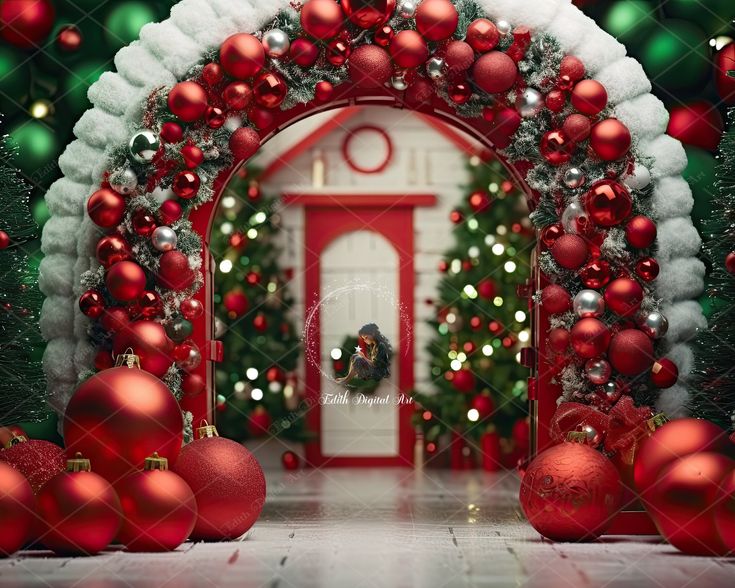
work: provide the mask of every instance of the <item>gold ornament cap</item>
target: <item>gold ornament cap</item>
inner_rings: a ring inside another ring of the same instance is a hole
[[[568,431],[566,441],[574,443],[587,444],[588,437],[586,432],[582,431]]]
[[[658,413],[646,421],[648,427],[652,432],[670,421],[664,413]]]
[[[164,471],[168,470],[168,459],[164,457],[160,457],[158,453],[154,451],[153,455],[145,458],[144,469],[145,471],[158,470]]]
[[[91,472],[91,463],[89,459],[83,457],[81,453],[77,452],[74,458],[67,460],[66,469],[67,472]]]
[[[206,420],[202,420],[199,426],[196,431],[196,435],[197,439],[200,439],[208,437],[219,437],[218,431],[214,425],[210,425]]]
[[[132,348],[128,347],[124,353],[118,354],[115,360],[115,367],[121,367],[125,366],[131,369],[134,367],[141,369],[140,360],[139,356],[135,354]]]
[[[28,442],[28,439],[25,435],[13,433],[12,437],[4,444],[4,449],[8,449],[14,446],[19,444]]]

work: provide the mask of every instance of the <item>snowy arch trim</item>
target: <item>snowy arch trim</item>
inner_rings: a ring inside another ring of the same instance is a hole
[[[154,89],[175,84],[234,32],[256,32],[290,4],[285,0],[183,0],[173,7],[169,19],[143,27],[139,40],[120,50],[114,59],[117,73],[107,72],[88,91],[93,107],[80,118],[74,129],[76,138],[58,160],[63,176],[52,185],[45,197],[52,216],[43,229],[42,243],[43,254],[39,282],[46,299],[40,317],[41,330],[48,343],[43,360],[53,407],[62,412],[80,377],[93,367],[95,350],[88,340],[89,319],[80,312],[77,301],[83,290],[81,276],[98,265],[94,250],[100,232],[86,214],[86,200],[99,186],[114,149],[125,143],[139,126],[148,98]],[[692,368],[693,355],[687,343],[707,323],[695,298],[703,290],[704,266],[696,257],[702,242],[689,217],[693,203],[690,187],[680,175],[686,165],[686,154],[679,142],[665,134],[669,115],[660,101],[649,93],[652,87],[639,63],[626,56],[625,47],[603,31],[568,0],[476,0],[489,18],[529,27],[534,33],[545,32],[556,39],[564,53],[581,58],[589,76],[605,85],[612,114],[627,125],[641,155],[651,162],[650,169],[654,184],[651,216],[658,226],[658,260],[661,272],[654,286],[671,325],[665,339],[666,355],[679,366],[680,383],[661,392],[657,408],[672,416],[683,414],[688,398],[686,379]]]

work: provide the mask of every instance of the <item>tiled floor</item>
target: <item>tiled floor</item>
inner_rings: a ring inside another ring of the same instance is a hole
[[[513,474],[458,473],[428,470],[424,473],[396,469],[392,470],[305,470],[297,473],[271,472],[268,477],[269,497],[261,519],[242,541],[217,544],[188,544],[169,554],[128,554],[118,550],[87,558],[53,558],[42,552],[24,552],[18,557],[0,561],[0,587],[55,586],[94,588],[138,586],[161,586],[203,588],[215,586],[287,588],[294,587],[336,587],[341,588],[418,586],[422,587],[491,586],[554,588],[600,587],[715,588],[735,586],[735,559],[685,557],[655,538],[609,537],[592,544],[553,544],[542,540],[520,517],[516,503],[518,482]]]

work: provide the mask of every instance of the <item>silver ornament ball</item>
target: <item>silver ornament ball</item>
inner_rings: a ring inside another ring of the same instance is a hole
[[[262,43],[264,49],[267,55],[273,58],[280,58],[288,54],[290,47],[290,40],[286,32],[280,29],[271,29],[263,34]]]
[[[516,108],[522,117],[532,117],[538,115],[544,107],[544,100],[542,94],[534,88],[527,88],[517,96],[515,103]]]
[[[147,163],[151,162],[159,149],[161,144],[158,135],[149,129],[145,129],[135,133],[131,138],[128,145],[129,153],[134,160],[139,163]]]
[[[496,27],[498,31],[501,35],[506,35],[510,33],[512,29],[511,25],[508,21],[504,20],[498,20],[496,23]]]
[[[391,85],[395,90],[402,91],[407,90],[408,84],[404,76],[400,75],[396,75],[391,78]]]
[[[605,303],[601,293],[594,290],[584,289],[579,292],[573,299],[573,309],[576,315],[581,318],[592,317],[599,317],[603,315],[605,311]]]
[[[401,18],[405,19],[409,19],[414,17],[417,9],[417,2],[413,0],[403,0],[399,2],[397,11]]]
[[[129,195],[134,192],[138,185],[138,181],[137,174],[130,168],[123,168],[123,169],[116,171],[111,174],[109,179],[111,188],[116,192],[122,195]]]
[[[585,223],[587,218],[587,215],[583,207],[578,200],[575,199],[566,207],[561,216],[561,223],[566,233],[576,234],[580,229],[579,225]]]
[[[612,368],[609,362],[603,359],[591,359],[586,362],[585,367],[585,374],[590,382],[595,385],[604,385],[608,382],[612,373]]]
[[[426,64],[426,71],[429,78],[435,81],[442,80],[445,76],[445,63],[443,59],[435,56],[429,59]]]
[[[151,235],[151,242],[155,249],[162,252],[170,251],[176,248],[177,242],[177,236],[174,230],[167,226],[160,226],[155,229]]]
[[[642,314],[639,318],[638,321],[639,328],[650,337],[653,339],[658,339],[664,337],[667,333],[669,324],[667,318],[661,313],[657,311],[654,311]]]
[[[584,172],[580,168],[574,167],[570,167],[565,171],[563,179],[565,186],[571,189],[575,189],[580,187],[584,185],[586,178]]]
[[[215,317],[214,332],[215,338],[218,339],[222,338],[226,334],[228,330],[227,324],[218,317]]]
[[[585,436],[585,440],[586,444],[592,447],[598,447],[602,441],[602,437],[599,433],[596,428],[590,425],[586,424],[581,426],[580,430]]]

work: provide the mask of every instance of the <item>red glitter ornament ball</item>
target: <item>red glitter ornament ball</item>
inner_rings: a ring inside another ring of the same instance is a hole
[[[169,92],[167,102],[169,110],[180,119],[185,122],[193,122],[202,118],[207,110],[208,103],[207,94],[204,88],[196,82],[188,81],[184,81],[176,84]]]
[[[0,451],[0,462],[6,463],[24,475],[30,484],[34,494],[38,493],[42,486],[65,468],[66,462],[64,450],[56,444],[43,440],[28,439],[24,436],[14,438],[12,445]]]
[[[261,41],[254,36],[244,33],[238,33],[227,38],[220,47],[219,57],[222,68],[231,76],[237,79],[245,79],[255,76],[262,68],[265,61],[265,53]]]
[[[583,238],[574,234],[565,234],[558,238],[554,243],[550,249],[552,255],[556,262],[562,267],[566,269],[577,269],[581,267],[587,259],[589,252],[586,244]]]
[[[230,149],[236,159],[244,161],[255,155],[260,146],[260,137],[257,131],[249,127],[242,127],[235,130],[230,137],[229,142]]]
[[[548,449],[536,457],[529,465],[523,477],[520,492],[520,503],[524,513],[533,527],[543,536],[559,541],[578,541],[595,539],[607,530],[621,505],[622,497],[622,487],[619,474],[611,462],[597,451],[584,444],[565,442]]]
[[[652,340],[642,331],[635,329],[624,329],[615,334],[611,339],[608,351],[608,357],[611,364],[620,374],[628,376],[635,376],[650,369],[654,361],[654,349]]]
[[[471,67],[474,62],[474,50],[466,41],[451,41],[447,46],[445,56],[445,62],[450,74],[457,74],[465,72]]]
[[[568,291],[561,286],[555,284],[551,284],[544,287],[541,292],[541,304],[545,310],[551,314],[557,314],[565,312],[571,309],[571,297]]]
[[[196,275],[189,265],[188,259],[186,255],[176,250],[164,252],[160,259],[159,268],[156,278],[159,285],[165,288],[179,291],[190,287],[194,282]]]
[[[113,340],[113,352],[115,356],[124,353],[129,347],[139,358],[142,369],[158,377],[162,377],[173,363],[173,343],[166,334],[165,330],[159,323],[151,321],[135,321],[128,324],[116,334]],[[142,459],[158,448],[153,447]]]
[[[611,339],[610,332],[606,325],[596,318],[588,317],[582,319],[575,323],[570,332],[572,349],[582,358],[587,359],[598,357],[605,353],[608,349]]]
[[[395,35],[389,47],[391,56],[396,65],[401,68],[414,68],[420,66],[428,59],[429,53],[426,41],[418,32],[409,29],[400,32]]]
[[[555,130],[547,131],[542,137],[539,148],[542,157],[552,166],[560,166],[570,161],[575,145],[559,128]]]
[[[624,277],[613,280],[605,290],[604,297],[607,308],[616,314],[623,317],[631,317],[637,313],[640,308],[644,293],[642,288],[636,280]]]
[[[142,267],[133,261],[120,261],[106,270],[105,281],[108,290],[113,297],[117,300],[125,302],[131,301],[137,299],[142,293],[145,288],[146,282],[146,274]]]
[[[632,210],[632,200],[628,191],[623,185],[613,179],[605,179],[594,183],[584,197],[584,206],[589,217],[597,226],[609,227],[617,225],[624,221],[630,214]]]
[[[281,458],[281,462],[284,469],[288,471],[294,471],[299,469],[300,463],[300,459],[298,455],[291,450],[287,450],[282,453]]]
[[[447,39],[455,33],[457,27],[459,17],[455,6],[448,0],[422,0],[416,11],[415,17],[417,30],[424,38],[430,41],[441,41]]]
[[[562,58],[560,66],[560,76],[567,76],[572,81],[579,81],[585,76],[585,69],[584,65],[580,59],[571,55],[567,55]]]
[[[316,39],[323,40],[327,40],[336,36],[342,29],[345,16],[339,4],[332,0],[309,0],[301,7],[300,21],[302,29],[310,36]]]
[[[270,109],[277,108],[283,101],[287,95],[288,89],[286,82],[278,73],[272,72],[261,72],[256,79],[253,88],[253,94],[257,103],[261,106]]]
[[[479,88],[488,93],[494,94],[507,91],[512,87],[515,82],[518,72],[516,62],[506,54],[499,51],[492,51],[481,56],[475,63],[472,70],[475,83]]]
[[[88,200],[87,205],[87,211],[90,218],[95,224],[103,228],[111,228],[121,223],[125,212],[125,200],[121,195],[108,188],[103,188],[93,193]]]
[[[574,87],[571,94],[571,101],[574,108],[581,113],[590,116],[596,115],[604,109],[607,104],[607,93],[603,85],[595,80],[588,79],[579,81]]]
[[[663,389],[673,386],[678,381],[678,368],[674,362],[667,358],[656,359],[651,369],[651,383],[658,388]]]
[[[0,462],[0,510],[3,527],[0,537],[0,556],[10,556],[25,544],[31,533],[34,523],[35,500],[30,484],[20,472],[6,464]]]
[[[608,161],[612,161],[620,159],[628,153],[631,145],[631,136],[627,126],[618,120],[610,118],[602,121],[593,126],[590,133],[590,145],[595,153],[603,160]]]
[[[626,224],[625,231],[627,242],[632,246],[639,249],[645,249],[653,245],[657,235],[657,228],[655,223],[648,217],[641,215],[633,216]]]
[[[565,120],[562,126],[562,130],[569,139],[577,143],[584,141],[589,137],[591,129],[591,124],[588,117],[580,114],[570,114]]]
[[[480,18],[473,21],[467,28],[466,37],[466,41],[471,47],[475,51],[479,53],[484,53],[493,49],[497,46],[500,36],[498,29],[492,21],[484,18]]]
[[[115,234],[103,237],[97,244],[96,249],[96,257],[99,262],[104,268],[108,268],[116,263],[120,261],[127,261],[132,257],[132,253],[129,243],[120,235]]]
[[[200,185],[200,178],[195,172],[188,170],[177,172],[172,181],[172,190],[177,197],[184,199],[189,199],[193,198],[197,195]]]
[[[547,108],[553,112],[560,112],[564,107],[566,103],[566,94],[559,90],[554,89],[554,90],[549,91],[545,98],[545,104]]]
[[[391,79],[392,71],[392,66],[390,57],[386,51],[377,45],[361,45],[356,48],[352,54],[349,61],[349,73],[351,81],[357,86],[363,88],[380,88]]]

